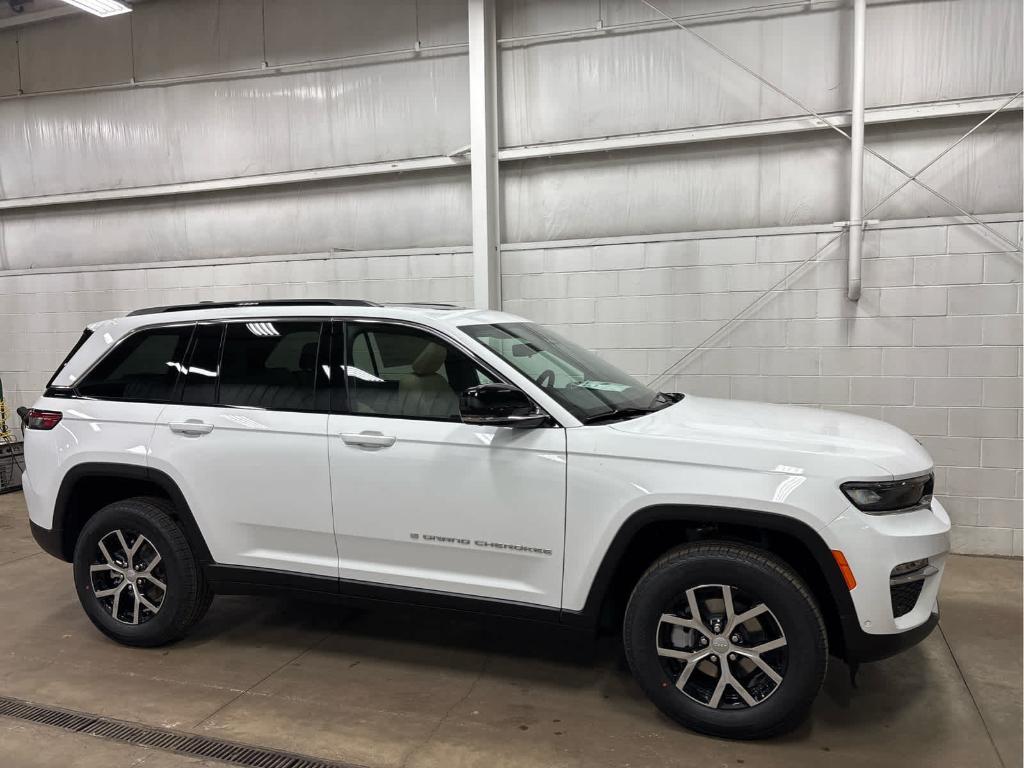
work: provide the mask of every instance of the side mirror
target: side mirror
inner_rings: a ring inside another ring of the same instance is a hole
[[[464,391],[460,398],[460,410],[463,422],[467,424],[521,428],[533,428],[541,426],[548,421],[548,416],[539,410],[523,391],[511,385],[499,383],[474,386]]]

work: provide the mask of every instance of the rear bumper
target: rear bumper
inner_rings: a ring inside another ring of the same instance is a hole
[[[854,663],[877,661],[896,655],[923,641],[937,625],[939,620],[939,614],[937,606],[924,623],[912,629],[892,634],[868,634],[860,629],[855,618],[849,622],[844,622],[845,648],[844,659]]]
[[[39,546],[46,552],[56,558],[67,561],[63,551],[63,529],[48,529],[41,526],[30,520],[30,527],[33,537]]]

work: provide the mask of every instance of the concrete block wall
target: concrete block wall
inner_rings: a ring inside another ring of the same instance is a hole
[[[434,301],[470,305],[472,296],[472,260],[467,248],[457,248],[445,251],[405,250],[267,258],[248,262],[144,264],[129,268],[52,271],[14,274],[0,272],[0,373],[9,410],[33,403],[56,368],[88,323],[120,315],[141,307],[215,300],[239,300],[255,298],[305,298],[346,297],[385,301]]]
[[[956,551],[1019,556],[1022,550],[1021,391],[1021,256],[974,225],[920,220],[888,222],[866,235],[863,296],[856,305],[845,299],[845,246],[828,225],[507,245],[502,250],[504,309],[556,327],[646,381],[658,377],[777,282],[781,286],[744,319],[676,367],[657,386],[696,394],[809,405],[852,411],[895,423],[918,437],[936,459],[938,491],[955,522]],[[472,303],[472,258],[467,247],[265,257],[247,261],[187,262],[0,274],[0,371],[10,408],[31,404],[86,324],[145,306],[210,300],[338,296],[379,300]],[[1020,216],[1001,216],[992,225],[1012,240],[1022,237]],[[817,253],[796,276],[786,276]]]
[[[685,360],[657,383],[660,388],[711,396],[810,405],[854,412],[894,423],[918,437],[937,464],[937,491],[954,521],[953,548],[962,553],[1022,555],[1021,299],[1021,255],[977,226],[920,220],[887,222],[866,235],[862,298],[855,304],[846,299],[846,244],[831,227],[798,227],[750,232],[721,232],[504,246],[502,285],[504,309],[556,327],[647,382],[663,373],[777,282],[781,286],[731,329]],[[1020,216],[1003,216],[991,226],[1018,243],[1022,236]],[[793,278],[786,275],[818,252],[818,256]]]

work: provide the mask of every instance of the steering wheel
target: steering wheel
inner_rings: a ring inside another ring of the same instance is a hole
[[[553,387],[555,380],[555,375],[554,371],[550,369],[546,369],[535,378],[534,383],[539,386],[545,388]]]

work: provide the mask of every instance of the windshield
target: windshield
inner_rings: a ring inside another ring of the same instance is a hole
[[[678,400],[679,396],[659,394],[596,355],[553,332],[535,324],[526,322],[464,326],[460,329],[489,348],[520,372],[528,377],[558,403],[584,423],[640,415],[666,406]]]

